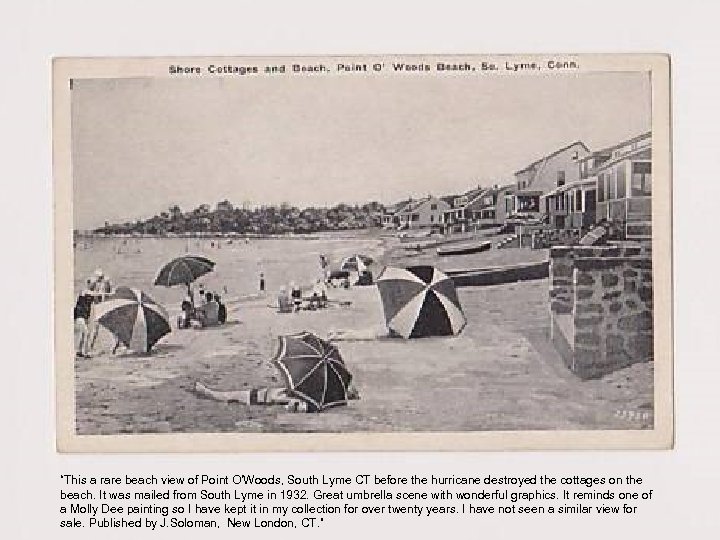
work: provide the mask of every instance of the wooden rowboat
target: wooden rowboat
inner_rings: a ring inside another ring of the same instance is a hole
[[[478,242],[451,246],[437,249],[437,254],[440,256],[448,256],[472,254],[489,250],[492,246],[491,241],[481,241],[483,242]]]

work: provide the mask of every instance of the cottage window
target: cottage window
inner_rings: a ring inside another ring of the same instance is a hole
[[[617,198],[626,198],[626,180],[625,163],[620,163],[616,168],[617,192]]]
[[[437,204],[433,203],[432,205],[431,203],[431,210],[437,210]]]
[[[559,170],[561,171],[557,171],[557,186],[563,186],[565,183],[565,171],[563,170]]]
[[[416,213],[415,213],[411,215],[411,221],[419,221],[420,215]]]
[[[632,167],[631,192],[632,196],[646,196],[652,194],[652,187],[651,162],[633,162]]]
[[[582,212],[582,190],[579,189],[575,191],[575,210],[578,212]]]
[[[435,216],[431,214],[430,217],[430,221],[431,223],[435,221],[434,220]]]

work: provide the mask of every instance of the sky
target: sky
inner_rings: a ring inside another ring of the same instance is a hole
[[[648,73],[607,73],[495,76],[359,76],[91,79],[75,80],[72,93],[72,159],[74,190],[74,226],[83,230],[105,223],[149,218],[177,203],[184,211],[226,199],[235,204],[278,204],[286,202],[298,207],[376,201],[389,204],[404,198],[461,193],[473,187],[513,182],[513,172],[569,143],[580,139],[592,150],[608,146],[651,129],[650,83]]]

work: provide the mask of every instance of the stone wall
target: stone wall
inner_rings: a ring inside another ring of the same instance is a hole
[[[624,243],[604,246],[551,247],[549,273],[550,285],[551,334],[553,341],[570,369],[582,378],[597,377],[634,363],[653,360],[653,313],[652,260],[649,242],[645,245]]]

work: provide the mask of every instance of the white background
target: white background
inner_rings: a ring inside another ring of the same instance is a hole
[[[0,157],[2,256],[0,328],[3,371],[0,393],[2,455],[0,481],[0,534],[5,538],[69,537],[56,527],[60,473],[146,473],[341,473],[527,474],[642,475],[656,500],[637,517],[548,519],[542,517],[382,520],[375,518],[315,530],[313,537],[365,538],[369,535],[431,538],[450,533],[472,538],[514,538],[526,535],[557,538],[660,537],[712,538],[720,531],[720,476],[718,314],[718,236],[713,225],[720,209],[718,168],[720,11],[714,2],[635,2],[621,1],[527,2],[527,6],[505,0],[474,7],[446,0],[430,7],[379,2],[290,2],[285,6],[267,2],[194,2],[195,10],[182,7],[189,3],[127,0],[123,2],[5,2],[0,9]],[[51,285],[52,214],[50,56],[286,54],[560,52],[614,52],[670,52],[673,60],[675,337],[677,446],[670,452],[542,452],[530,453],[153,456],[60,456],[54,450]],[[103,537],[125,537],[132,532],[115,531]],[[225,529],[215,533],[226,537],[242,534]],[[207,534],[175,531],[172,536]],[[95,537],[87,528],[78,536]]]

